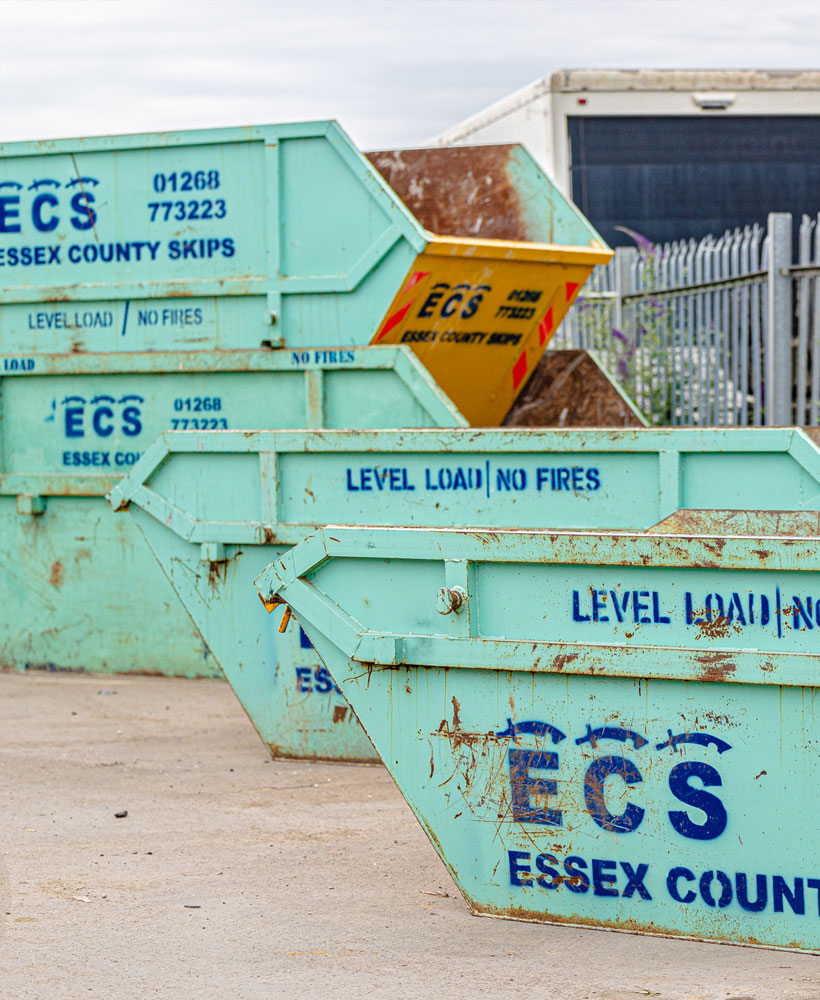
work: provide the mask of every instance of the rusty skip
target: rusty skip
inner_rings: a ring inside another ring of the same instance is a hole
[[[756,518],[731,511],[687,512],[688,531],[607,532],[341,527],[322,529],[265,570],[256,582],[263,597],[284,600],[297,616],[476,914],[820,952],[820,865],[818,858],[820,731],[814,705],[820,667],[820,586],[816,580],[820,535],[807,533],[817,514],[780,513]],[[441,589],[465,580],[470,619],[440,614]],[[709,523],[734,525],[735,534],[707,534]]]

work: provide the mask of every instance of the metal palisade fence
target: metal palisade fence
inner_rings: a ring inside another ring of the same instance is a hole
[[[720,235],[656,245],[634,233],[636,247],[618,248],[610,266],[597,268],[550,346],[594,349],[654,425],[692,426],[818,425],[820,418],[820,219],[804,216],[798,231],[797,262],[793,263],[791,215],[772,212],[765,229],[757,224]]]

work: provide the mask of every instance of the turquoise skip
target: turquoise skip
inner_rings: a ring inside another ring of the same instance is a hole
[[[820,510],[820,453],[803,431],[792,429],[718,430],[459,430],[165,433],[110,496],[113,505],[130,513],[113,521],[136,522],[266,745],[276,755],[343,760],[375,760],[376,755],[301,627],[301,616],[282,634],[271,628],[263,606],[246,598],[258,571],[315,529],[325,524],[450,526],[467,525],[501,528],[647,529],[682,508]]]
[[[816,580],[820,527],[817,513],[685,512],[672,517],[659,532],[326,527],[269,565],[257,581],[264,602],[293,610],[475,914],[820,952],[820,869],[817,840],[820,729],[814,702],[820,667],[820,588]]]

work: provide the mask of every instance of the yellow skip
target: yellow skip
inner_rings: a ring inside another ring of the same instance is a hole
[[[613,252],[602,246],[574,247],[495,240],[473,240],[451,237],[432,239],[423,252],[419,253],[372,340],[372,344],[408,344],[472,426],[499,426],[541,358],[548,343],[595,266],[609,262]]]

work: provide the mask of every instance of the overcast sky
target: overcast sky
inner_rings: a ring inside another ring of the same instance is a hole
[[[525,84],[557,69],[580,67],[820,68],[820,4],[815,0],[786,0],[776,3],[747,0],[358,0],[234,0],[230,2],[127,0],[0,0],[2,51],[0,55],[0,140],[114,133],[336,117],[363,149],[418,143]]]

